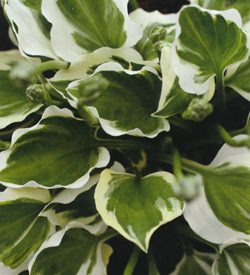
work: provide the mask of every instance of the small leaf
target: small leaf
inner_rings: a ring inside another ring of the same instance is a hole
[[[120,65],[113,63],[107,63],[99,67],[99,73],[103,78],[109,82],[109,85],[95,101],[95,102],[88,106],[94,117],[98,118],[103,129],[109,134],[113,136],[119,136],[127,133],[131,135],[154,137],[160,132],[169,130],[169,124],[165,119],[152,117],[152,113],[156,110],[160,96],[161,82],[158,76],[150,71],[146,70],[148,67],[136,73],[124,70]],[[68,88],[68,93],[77,100],[83,96],[83,91],[81,91],[80,87],[84,87],[85,79],[71,83]],[[90,81],[91,77],[86,80]],[[92,78],[97,76],[95,74]]]
[[[163,81],[161,92],[161,96],[159,102],[158,109],[153,115],[157,117],[168,117],[181,112],[185,111],[191,101],[196,95],[189,94],[185,92],[180,88],[179,83],[179,79],[173,71],[170,65],[169,58],[170,60],[170,47],[166,46],[162,49],[161,58],[161,66]]]
[[[63,230],[57,232],[45,243],[31,261],[29,268],[30,274],[33,275],[39,274],[40,275],[54,274],[61,275],[80,275],[84,274],[95,275],[105,275],[109,257],[112,253],[111,247],[102,243],[114,235],[114,231],[110,230],[98,236],[93,235],[83,228],[79,227],[78,223],[71,223]]]
[[[18,50],[10,50],[12,51],[1,52],[0,55],[0,116],[0,129],[4,128],[10,124],[15,122],[19,122],[23,120],[30,114],[38,110],[42,105],[40,104],[33,104],[30,102],[28,100],[25,93],[26,87],[27,85],[16,86],[16,83],[10,79],[9,75],[11,69],[8,63],[16,61],[20,61],[25,60],[20,54]]]
[[[48,190],[34,189],[29,188],[15,189],[7,188],[5,191],[0,193],[0,232],[1,236],[0,241],[0,260],[4,265],[9,267],[14,270],[17,269],[20,271],[27,269],[28,265],[27,259],[38,249],[48,236],[50,229],[54,230],[53,226],[51,227],[47,219],[43,217],[37,217],[50,199],[50,195]]]
[[[143,251],[147,252],[150,238],[157,228],[181,215],[184,207],[184,204],[181,198],[176,196],[172,189],[175,179],[172,174],[165,172],[160,172],[152,174],[140,179],[131,174],[119,173],[106,169],[101,173],[101,177],[96,189],[95,196],[96,206],[98,211],[106,223],[114,228],[122,235],[139,246]]]
[[[0,177],[1,183],[6,186],[23,187],[23,186],[30,187],[56,188],[60,187],[75,188],[81,187],[88,182],[90,172],[96,167],[101,167],[106,166],[109,161],[109,152],[104,148],[99,146],[95,138],[95,129],[91,128],[83,121],[74,118],[70,110],[65,109],[61,110],[54,106],[47,108],[40,122],[30,129],[19,129],[13,134],[12,145],[8,150],[1,152]]]
[[[179,83],[181,88],[188,93],[201,94],[205,93],[208,89],[215,76],[219,79],[223,78],[225,70],[232,65],[246,60],[249,51],[247,43],[248,43],[246,34],[241,30],[241,19],[239,13],[235,10],[224,11],[219,13],[214,11],[206,10],[202,9],[197,6],[187,6],[180,11],[179,22],[177,26],[177,38],[172,47],[171,54],[171,64],[174,71],[180,79]]]
[[[68,0],[64,1],[47,0],[43,0],[42,5],[42,11],[47,20],[52,23],[51,36],[53,48],[58,55],[68,61],[72,61],[82,54],[92,52],[102,47],[119,48],[123,46],[131,47],[141,38],[141,28],[130,20],[127,13],[127,1],[113,0],[103,0],[89,1],[85,0],[79,1],[80,0],[72,1]]]
[[[196,274],[203,275],[211,275],[213,274],[211,269],[215,256],[215,254],[207,253],[202,253],[198,251],[194,250],[193,250],[188,254],[184,254],[183,258],[182,259],[178,264],[176,267],[175,271],[170,274],[171,275],[192,275]]]

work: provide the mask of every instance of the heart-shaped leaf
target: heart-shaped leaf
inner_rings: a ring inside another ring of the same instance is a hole
[[[211,81],[214,81],[215,75],[218,83],[223,82],[223,76],[226,69],[232,65],[246,60],[249,52],[247,36],[241,28],[241,18],[239,13],[234,9],[226,11],[220,12],[202,9],[197,6],[187,6],[182,9],[179,16],[179,24],[177,25],[176,34],[177,38],[175,42],[172,46],[171,57],[171,64],[174,71],[179,78],[179,83],[181,88],[188,93],[201,94],[205,93],[208,89]]]
[[[135,176],[131,174],[121,173],[106,169],[101,173],[101,177],[96,189],[95,196],[96,206],[103,219],[106,223],[114,228],[127,239],[137,244],[143,251],[147,252],[150,239],[153,233],[157,228],[181,215],[184,207],[182,199],[174,194],[172,187],[176,181],[172,174],[165,172],[158,172],[139,179]]]

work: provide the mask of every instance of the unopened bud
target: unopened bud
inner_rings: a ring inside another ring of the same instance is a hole
[[[184,176],[182,179],[178,180],[177,181],[176,185],[174,185],[173,189],[176,195],[180,196],[181,197],[185,200],[187,201],[191,201],[194,198],[199,194],[200,187],[202,182],[201,176],[199,175],[186,175],[188,176]]]
[[[200,98],[194,98],[190,103],[187,109],[182,115],[183,118],[187,120],[200,121],[204,120],[205,118],[213,112],[213,106],[205,100]]]
[[[78,85],[74,86],[73,87],[68,89],[69,91],[74,97],[75,94],[81,104],[84,105],[89,105],[93,104],[96,100],[96,99],[100,97],[104,91],[108,88],[109,84],[109,81],[105,78],[103,77],[101,73],[98,73],[88,78],[81,80]]]
[[[165,40],[167,36],[167,32],[165,28],[159,25],[154,27],[149,31],[148,36],[149,38],[152,42],[154,44],[160,41],[164,41]]]
[[[26,95],[30,102],[31,101],[32,103],[36,103],[43,102],[46,98],[46,92],[44,86],[39,84],[32,84],[28,86],[26,90]]]

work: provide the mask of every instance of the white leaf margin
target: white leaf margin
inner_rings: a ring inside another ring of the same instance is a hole
[[[122,58],[128,61],[142,62],[143,60],[140,54],[135,50],[131,48],[124,47],[116,49],[108,48],[109,47],[104,47],[98,49],[91,53],[87,54],[81,55],[71,62],[69,69],[63,70],[59,70],[53,77],[49,79],[52,82],[66,80],[72,80],[81,79],[91,76],[87,72],[89,68],[95,65],[99,65],[99,64],[112,61],[112,56],[117,56]]]
[[[69,229],[74,228],[81,228],[86,229],[86,228],[83,224],[76,222],[70,222],[65,228],[57,232],[51,236],[48,240],[44,242],[38,251],[37,251],[32,259],[29,264],[28,271],[29,269],[29,274],[31,274],[32,267],[41,251],[47,248],[59,246],[65,234]],[[110,255],[111,255],[113,251],[112,248],[108,245],[103,243],[107,239],[103,239],[98,245],[97,250],[97,264],[92,271],[93,272],[89,275],[94,275],[98,274],[102,275],[106,274],[106,264],[108,263],[108,259]],[[78,275],[87,274],[88,264],[90,264],[89,260],[86,264],[83,264],[79,271],[78,271],[76,275]],[[104,259],[102,254],[106,254]]]
[[[60,11],[56,4],[56,0],[42,0],[42,12],[48,21],[52,23],[51,36],[51,40],[52,46],[57,55],[67,61],[71,62],[79,56],[88,52],[85,49],[77,45],[74,41],[71,35],[76,28],[70,24]],[[127,34],[127,39],[123,46],[124,47],[133,47],[142,36],[142,30],[140,26],[132,21],[129,17],[127,12],[127,8],[128,0],[113,0],[117,7],[123,15],[125,20],[124,23],[124,29]]]
[[[143,30],[144,29],[149,25],[153,23],[166,24],[173,24],[173,26],[169,27],[167,27],[168,32],[169,32],[176,28],[175,27],[178,21],[178,15],[174,13],[170,14],[163,14],[156,10],[157,11],[148,12],[140,8],[138,8],[130,13],[129,16],[131,19],[132,20],[142,26]]]
[[[28,181],[25,185],[21,185],[1,181],[1,184],[7,187],[16,188],[21,188],[28,187],[48,189],[64,188],[75,189],[80,188],[87,183],[90,177],[90,173],[93,169],[105,167],[109,163],[110,157],[109,152],[105,147],[100,147],[99,154],[99,158],[95,166],[91,167],[87,173],[83,176],[78,179],[74,182],[66,186],[63,186],[59,184],[55,185],[51,187],[46,187],[40,184],[33,180]],[[7,168],[7,162],[8,158],[11,154],[15,143],[17,139],[26,133],[31,131],[40,129],[45,127],[39,123],[44,119],[48,117],[55,116],[66,117],[70,117],[76,119],[71,111],[68,108],[60,109],[57,107],[52,105],[45,110],[41,119],[37,124],[30,128],[25,128],[16,130],[13,134],[10,148],[0,153],[0,170]]]
[[[179,84],[182,89],[187,93],[200,95],[205,93],[209,90],[210,82],[213,81],[214,75],[208,78],[205,82],[201,84],[197,83],[193,80],[194,76],[199,73],[199,68],[194,64],[192,64],[181,59],[178,55],[176,49],[182,47],[178,40],[178,38],[181,33],[181,27],[179,22],[176,27],[176,32],[175,41],[171,47],[171,66],[175,73],[179,78]],[[213,18],[218,14],[222,15],[226,20],[234,22],[238,27],[242,29],[242,21],[241,17],[239,13],[236,9],[231,9],[223,11],[218,11],[201,8],[200,6],[196,5],[188,5],[187,7],[195,7],[199,9],[204,12],[208,12]],[[247,60],[248,54],[244,59],[233,64],[227,67],[234,66],[243,62]],[[249,50],[250,44],[249,34],[245,33],[248,38],[247,47]],[[186,7],[184,5],[181,9],[178,14],[178,22],[180,14]]]
[[[16,0],[9,0],[4,2],[4,9],[7,15],[10,20],[14,33],[18,41],[19,45],[19,49],[22,55],[27,57],[32,56],[45,56],[53,59],[58,61],[58,58],[51,46],[50,40],[45,36],[35,20],[30,9],[23,4],[22,1]],[[18,34],[15,29],[14,22],[18,27]]]
[[[115,121],[111,121],[104,119],[100,117],[98,111],[95,107],[89,106],[87,106],[90,111],[94,117],[98,119],[101,125],[105,132],[112,136],[119,136],[127,134],[129,135],[145,137],[152,138],[156,137],[158,134],[164,131],[168,131],[170,130],[170,126],[168,122],[165,118],[157,118],[161,120],[161,122],[162,126],[151,133],[145,134],[138,128],[132,129],[133,130],[124,131],[116,128],[115,123]],[[135,71],[125,70],[120,64],[113,62],[108,62],[99,66],[96,70],[92,75],[102,71],[112,71],[121,72],[121,71],[125,72],[130,75],[137,74],[138,74],[144,71],[148,71],[153,73],[157,75],[157,73],[155,69],[149,66],[145,66],[139,71]],[[69,90],[75,88],[73,87],[78,86],[79,81],[78,80],[70,83],[67,88],[68,94],[70,94],[75,101],[73,102],[72,103],[72,107],[76,107],[77,102],[77,98],[76,98],[72,95],[71,95]]]

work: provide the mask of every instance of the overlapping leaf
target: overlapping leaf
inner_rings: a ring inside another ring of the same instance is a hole
[[[170,65],[170,49],[167,45],[162,49],[161,58],[161,66],[163,81],[161,92],[161,96],[159,101],[158,110],[154,114],[154,116],[164,117],[168,117],[175,114],[185,111],[192,99],[197,96],[185,92],[180,88],[179,83],[179,79],[173,71]]]
[[[47,108],[40,122],[32,128],[16,131],[12,140],[12,145],[8,150],[4,151],[0,154],[1,161],[0,166],[0,182],[6,186],[18,187],[29,186],[38,186],[46,188],[55,188],[60,187],[77,188],[81,187],[88,182],[90,172],[96,167],[101,167],[106,166],[109,161],[109,152],[104,148],[99,146],[95,138],[95,129],[91,128],[83,121],[75,119],[70,111],[66,109],[61,110],[54,106]]]
[[[224,11],[219,13],[214,11],[202,9],[197,6],[187,6],[182,9],[179,16],[179,23],[176,30],[177,34],[177,38],[172,47],[171,58],[172,68],[179,78],[179,83],[181,88],[188,93],[201,94],[205,93],[208,89],[211,81],[214,81],[214,75],[221,83],[225,70],[229,67],[234,64],[242,62],[246,60],[249,52],[247,35],[241,30],[241,18],[239,14],[236,10],[232,10]]]
[[[135,72],[125,71],[120,65],[113,63],[107,63],[99,66],[99,73],[104,79],[108,81],[109,85],[95,101],[88,107],[92,114],[99,119],[101,125],[106,132],[111,135],[114,136],[122,135],[126,133],[133,135],[152,137],[155,137],[160,131],[169,131],[169,124],[165,119],[152,117],[152,113],[156,110],[159,101],[161,85],[161,81],[152,68],[149,72],[146,67],[139,72]],[[85,79],[71,83],[68,88],[68,93],[77,100],[83,96],[83,91],[81,91],[80,87],[84,87]]]
[[[11,272],[16,272],[15,274],[23,270],[27,269],[30,260],[34,253],[42,244],[50,233],[54,230],[54,226],[51,226],[45,217],[37,217],[50,199],[50,195],[48,190],[26,188],[20,189],[15,189],[7,188],[4,192],[0,193],[0,232],[1,236],[0,241],[0,261],[7,267],[1,266],[0,272],[6,274],[14,274]]]
[[[87,184],[80,188],[72,190],[73,189],[66,189],[59,193],[50,203],[45,209],[41,215],[47,217],[50,222],[55,225],[65,228],[69,222],[75,221],[84,225],[87,230],[93,234],[101,233],[105,231],[107,228],[102,219],[97,211],[95,206],[94,195],[95,185],[99,179],[99,175],[95,175],[90,178]]]
[[[226,243],[222,244],[220,249],[220,253],[218,253],[213,265],[213,274],[218,275],[225,275],[223,274],[232,275],[236,274],[241,275],[249,275],[250,273],[250,243],[245,241],[241,241],[233,239],[226,241]]]
[[[26,96],[25,92],[27,85],[18,86],[15,81],[11,80],[9,76],[11,68],[8,64],[12,62],[25,61],[25,59],[20,55],[19,51],[15,50],[9,50],[11,51],[1,52],[0,55],[0,129],[4,128],[10,124],[15,122],[19,122],[25,119],[29,114],[34,112],[38,110],[41,106],[41,104],[37,104],[29,102]]]
[[[69,84],[74,80],[86,78],[93,74],[97,67],[102,64],[107,62],[111,62],[117,60],[121,60],[128,65],[130,61],[139,63],[142,62],[142,58],[138,52],[133,49],[124,47],[119,49],[113,49],[105,47],[96,50],[92,53],[82,55],[75,59],[67,70],[61,70],[57,72],[53,78],[49,79],[50,84],[62,95],[69,100],[70,104],[75,107],[76,103],[73,101],[71,96],[67,93],[66,89]]]
[[[97,209],[106,223],[114,228],[127,239],[135,243],[144,251],[148,251],[149,242],[150,238],[155,230],[160,226],[174,219],[182,214],[184,204],[181,198],[175,195],[172,188],[175,182],[174,176],[166,172],[160,172],[152,174],[140,179],[131,174],[119,173],[107,169],[102,172],[100,180],[96,188],[95,199]]]
[[[84,274],[95,275],[106,275],[106,266],[112,251],[111,247],[102,243],[116,234],[111,230],[97,236],[93,235],[83,228],[82,228],[76,223],[71,223],[64,229],[54,234],[41,248],[32,260],[29,267],[30,274],[33,275],[37,274],[44,275],[50,274],[65,275],[80,275]],[[44,265],[45,261],[47,265]]]
[[[225,144],[218,153],[213,162],[208,166],[196,170],[202,175],[204,184],[198,197],[186,205],[184,216],[193,230],[203,238],[213,243],[222,243],[231,238],[250,240],[250,196],[249,198],[250,190],[250,150],[245,147],[231,147]],[[245,136],[239,136],[235,139],[240,139]]]
[[[215,254],[209,253],[202,253],[195,250],[191,250],[189,254],[185,254],[180,262],[176,267],[175,271],[170,274],[171,275],[191,275],[195,274],[204,275],[212,275],[212,266],[215,256]]]
[[[68,61],[72,61],[82,54],[92,52],[97,49],[102,47],[119,48],[123,46],[131,47],[139,40],[142,34],[140,26],[132,22],[129,18],[127,12],[127,0],[120,1],[116,0],[103,0],[91,1],[83,0],[71,1],[42,0],[42,13],[52,25],[51,33],[52,47],[59,56]]]

